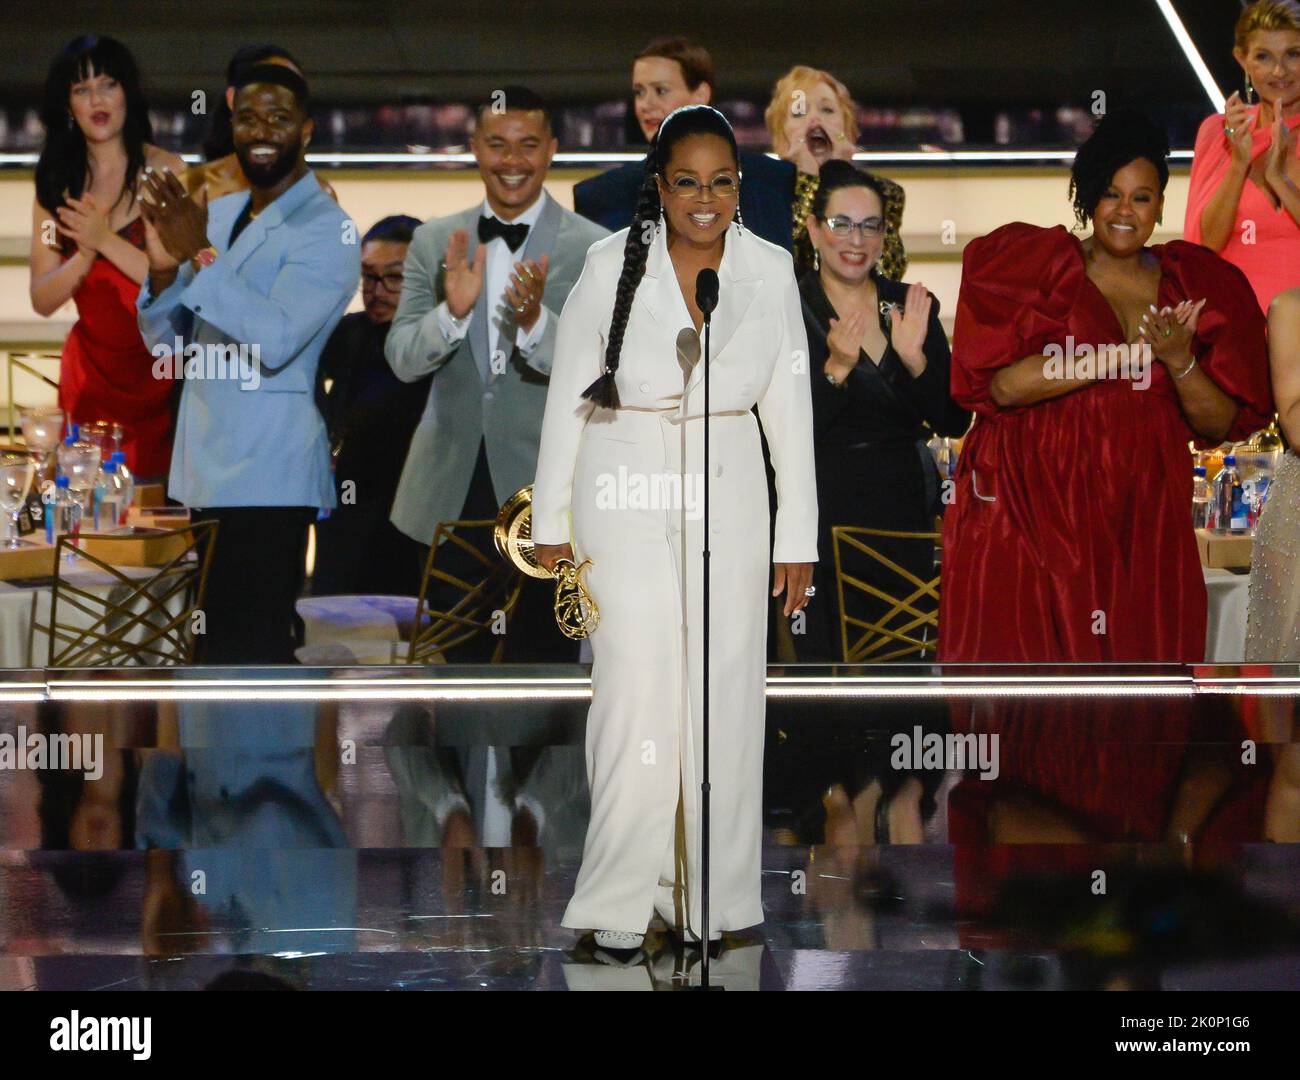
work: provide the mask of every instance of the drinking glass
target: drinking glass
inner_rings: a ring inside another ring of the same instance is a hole
[[[0,455],[0,507],[6,515],[8,528],[4,548],[17,549],[21,547],[19,521],[31,489],[36,466],[32,456],[25,453],[6,452]]]
[[[54,452],[61,441],[65,415],[62,409],[55,407],[23,408],[20,413],[23,436],[28,449],[38,455],[38,468],[41,479],[46,479]]]

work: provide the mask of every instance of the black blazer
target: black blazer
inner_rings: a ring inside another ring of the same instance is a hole
[[[743,226],[751,229],[757,236],[792,251],[792,219],[796,172],[792,163],[770,158],[763,154],[742,151],[740,155],[741,183],[740,210]],[[630,227],[644,177],[642,162],[630,162],[580,182],[574,187],[574,206],[578,214],[614,232]]]
[[[890,318],[882,311],[878,317],[888,345],[878,366],[864,351],[841,389],[827,382],[823,367],[829,353],[827,338],[830,318],[838,316],[826,295],[816,271],[808,271],[800,281],[800,292],[809,346],[814,414],[814,439],[818,445],[843,446],[912,444],[933,434],[952,437],[963,436],[970,422],[970,412],[957,406],[950,394],[951,353],[939,316],[939,301],[933,299],[925,345],[926,367],[918,378],[911,376],[890,342]],[[876,277],[880,303],[903,304],[909,284]]]

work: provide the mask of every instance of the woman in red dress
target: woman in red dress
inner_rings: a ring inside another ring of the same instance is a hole
[[[1145,247],[1162,211],[1168,145],[1163,133],[1140,115],[1116,112],[1102,121],[1075,158],[1070,189],[1080,226],[1091,220],[1094,232],[1081,241],[1065,229],[1011,223],[967,245],[954,334],[952,384],[954,401],[977,414],[959,461],[953,503],[945,517],[939,656],[945,662],[1200,662],[1206,645],[1206,593],[1190,518],[1192,474],[1188,440],[1212,445],[1262,428],[1271,410],[1264,318],[1244,274],[1204,248],[1183,242]],[[1116,361],[1138,360],[1148,345],[1152,363],[1086,363],[1097,346],[1125,346]]]
[[[154,359],[142,341],[136,319],[135,300],[148,269],[143,226],[136,203],[137,181],[142,168],[168,168],[179,174],[185,166],[179,158],[150,144],[151,128],[134,60],[125,46],[111,38],[88,36],[69,43],[50,66],[42,111],[47,140],[37,166],[31,254],[31,300],[36,312],[49,317],[71,298],[77,303],[78,319],[64,343],[58,398],[69,422],[108,420],[122,424],[127,465],[141,478],[164,477],[169,467],[173,422],[172,379],[154,377]]]

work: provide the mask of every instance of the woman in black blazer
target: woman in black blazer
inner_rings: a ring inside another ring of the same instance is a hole
[[[799,283],[810,350],[819,522],[819,586],[816,599],[808,608],[804,634],[793,635],[799,659],[813,662],[842,659],[838,601],[831,530],[834,525],[866,526],[901,531],[931,532],[941,505],[940,478],[926,444],[932,435],[961,436],[971,416],[952,401],[949,387],[950,349],[939,320],[939,302],[921,285],[890,281],[876,271],[885,233],[883,186],[877,177],[842,160],[831,160],[821,168],[818,190],[806,223],[816,252],[816,265]],[[933,575],[933,546],[930,542],[878,539],[870,544],[924,581]],[[904,581],[862,554],[842,549],[845,572],[898,596]],[[846,595],[850,614],[872,621],[888,610],[887,604],[854,590]],[[921,600],[914,605],[924,611],[934,605]],[[907,621],[905,616],[890,621],[895,627]]]

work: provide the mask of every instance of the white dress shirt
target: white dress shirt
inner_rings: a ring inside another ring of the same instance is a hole
[[[513,253],[503,238],[495,237],[488,243],[483,287],[489,300],[490,321],[488,335],[489,356],[496,358],[502,334],[514,329],[514,343],[526,357],[531,354],[544,334],[549,316],[546,306],[541,306],[538,317],[530,332],[516,326],[514,312],[505,295],[515,263],[521,261],[526,244]],[[462,320],[453,319],[445,300],[435,309],[438,323],[449,344],[461,340],[468,332],[473,316],[472,311]],[[541,216],[547,196],[544,190],[530,208],[506,224],[523,224],[533,228]],[[501,219],[492,211],[485,199],[481,209],[482,216]]]

